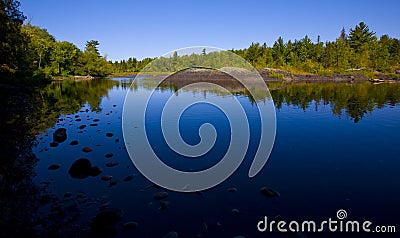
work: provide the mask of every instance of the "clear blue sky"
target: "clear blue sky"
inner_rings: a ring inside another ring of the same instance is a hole
[[[93,39],[100,41],[100,53],[108,55],[108,59],[115,60],[126,59],[130,57],[141,59],[145,57],[155,57],[176,49],[191,46],[213,46],[227,49],[248,47],[252,42],[266,42],[270,47],[280,35],[286,40],[303,38],[306,34],[315,42],[319,34],[322,41],[331,41],[337,39],[343,26],[347,31],[362,20],[379,36],[386,34],[392,37],[400,38],[400,22],[399,17],[400,1],[396,0],[374,1],[326,0],[304,1],[300,0],[272,1],[168,1],[98,0],[68,0],[64,1],[48,0],[20,0],[22,10],[32,24],[45,28],[60,41],[71,41],[83,50],[86,41]]]

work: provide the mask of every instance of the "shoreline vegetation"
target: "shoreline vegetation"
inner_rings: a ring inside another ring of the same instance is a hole
[[[347,77],[362,78],[376,82],[397,82],[400,77],[400,40],[384,35],[378,37],[364,22],[360,22],[354,28],[347,31],[343,28],[335,41],[322,42],[319,37],[314,41],[306,35],[302,39],[285,41],[280,36],[270,47],[265,43],[252,43],[248,48],[228,50],[240,56],[261,72],[268,71],[268,75],[263,75],[263,78],[299,81],[346,81]],[[81,50],[71,42],[63,41],[58,41],[44,28],[25,23],[26,17],[19,9],[20,3],[14,0],[0,0],[0,8],[2,32],[0,39],[0,52],[2,56],[0,60],[0,81],[7,84],[20,83],[36,84],[47,83],[53,80],[62,80],[66,79],[85,80],[101,77],[114,77],[137,74],[156,58],[146,58],[139,60],[133,57],[126,60],[114,61],[109,61],[106,56],[101,56],[98,48],[100,43],[96,40],[87,40],[85,49]],[[207,52],[205,48],[200,55],[177,55],[176,51],[170,58],[162,58],[169,66],[166,71],[171,72],[179,71],[180,67],[192,59],[199,60],[203,63],[216,58],[214,52]],[[152,70],[155,75],[165,71]]]
[[[335,83],[360,83],[368,81],[372,83],[400,83],[400,74],[396,75],[386,75],[377,73],[374,78],[370,78],[363,73],[359,73],[356,71],[350,71],[346,74],[334,74],[326,76],[322,75],[304,74],[294,74],[287,71],[278,69],[265,68],[263,69],[256,69],[265,82],[303,83],[303,82],[310,83],[330,82]],[[219,81],[226,78],[221,74],[215,73],[216,70],[203,68],[201,73],[198,69],[195,76],[188,70],[179,71],[181,81],[184,76],[189,82],[191,77],[201,77],[207,81]],[[142,73],[123,73],[121,74],[113,74],[107,78],[115,78],[134,77]],[[144,74],[153,75],[156,79],[160,75],[169,75],[168,77],[172,76],[173,73],[157,72],[147,72]],[[74,79],[78,79],[81,77],[76,77]]]

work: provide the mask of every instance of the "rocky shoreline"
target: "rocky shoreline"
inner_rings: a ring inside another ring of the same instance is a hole
[[[372,79],[362,74],[333,74],[332,76],[308,75],[293,74],[283,70],[266,68],[262,69],[259,69],[258,72],[266,83],[267,82],[304,83],[322,83],[326,82],[333,83],[360,83],[369,81],[373,83],[389,83],[400,82],[400,74],[398,78],[386,78],[382,75],[377,78]],[[198,68],[193,69],[187,69],[168,76],[164,81],[168,83],[174,83],[185,82],[186,85],[189,82],[211,82],[226,83],[236,81],[230,74],[235,75],[242,75],[246,76],[246,74],[250,75],[250,72],[242,69],[229,68],[218,70]],[[165,75],[159,75],[154,77],[157,79],[161,79],[165,77]]]
[[[360,83],[368,81],[374,83],[393,83],[400,82],[400,74],[396,71],[397,78],[389,78],[380,73],[374,78],[370,78],[365,75],[360,73],[342,74],[333,74],[329,76],[325,76],[312,74],[295,74],[282,70],[269,68],[257,69],[258,72],[265,82],[275,82],[296,83],[321,83],[325,82],[334,83]],[[167,82],[187,80],[199,82],[201,81],[210,82],[221,82],[222,80],[235,81],[232,76],[227,73],[231,72],[235,75],[245,75],[250,73],[249,71],[238,68],[223,68],[219,70],[200,68],[192,68],[179,71],[173,74],[161,74],[152,75],[157,79],[164,79],[167,75]],[[88,75],[86,76],[60,77],[52,78],[52,81],[74,80],[77,81],[98,79],[98,77]],[[132,77],[136,77],[139,73],[135,74],[123,75],[112,75],[107,78]]]
[[[86,76],[81,76],[65,77],[58,77],[52,78],[52,81],[56,81],[71,80],[79,81],[84,80],[90,80],[98,78],[99,77],[96,77],[88,75]]]
[[[297,83],[295,82],[316,83],[320,82],[343,83],[356,83],[369,81],[374,83],[393,82],[400,82],[400,74],[398,78],[388,78],[382,75],[378,75],[379,78],[369,78],[363,74],[360,73],[356,74],[333,74],[332,76],[308,75],[293,74],[282,70],[273,69],[265,68],[266,69],[257,70],[266,82],[282,81]],[[279,75],[283,75],[282,79],[273,78],[268,75],[272,74]]]

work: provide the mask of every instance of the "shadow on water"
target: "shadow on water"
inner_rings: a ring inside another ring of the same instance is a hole
[[[2,85],[0,89],[0,113],[1,117],[0,124],[0,149],[1,153],[0,168],[0,237],[31,236],[35,234],[34,227],[42,226],[42,231],[47,230],[48,234],[60,228],[49,222],[56,213],[39,216],[35,211],[49,202],[55,204],[57,198],[47,191],[46,185],[38,186],[32,181],[35,176],[34,169],[39,159],[32,153],[32,148],[35,144],[38,134],[55,125],[60,115],[74,113],[80,110],[84,104],[88,103],[93,111],[98,111],[101,100],[117,82],[110,80],[95,80],[81,82],[71,81],[55,82],[40,88],[33,88],[28,86]]]

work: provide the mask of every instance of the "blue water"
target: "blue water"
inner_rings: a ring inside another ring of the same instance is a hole
[[[255,178],[248,178],[247,174],[260,136],[260,123],[257,108],[246,96],[238,94],[237,97],[248,116],[251,135],[249,148],[244,162],[230,178],[217,186],[201,193],[183,193],[168,191],[168,208],[160,209],[160,202],[152,198],[154,194],[165,189],[155,187],[135,168],[126,151],[122,134],[121,121],[124,99],[128,88],[113,86],[101,100],[100,111],[94,112],[87,103],[80,111],[73,114],[61,115],[56,125],[39,135],[34,152],[40,160],[35,169],[37,185],[49,182],[49,191],[61,199],[67,191],[72,193],[74,198],[80,193],[87,197],[86,201],[77,200],[81,209],[77,223],[83,223],[90,227],[90,221],[103,205],[123,210],[123,216],[117,224],[117,237],[162,237],[170,231],[176,231],[180,237],[232,237],[241,235],[247,237],[341,237],[346,234],[268,234],[257,232],[256,223],[266,215],[270,220],[279,215],[285,220],[322,220],[336,217],[336,210],[345,209],[350,220],[369,220],[377,225],[400,225],[399,211],[400,151],[399,141],[400,129],[400,106],[386,104],[367,113],[357,123],[344,113],[340,116],[333,114],[331,104],[312,101],[307,109],[285,103],[276,111],[277,123],[277,133],[274,148],[264,169]],[[196,171],[211,167],[224,155],[230,142],[229,123],[219,108],[204,104],[197,104],[187,109],[182,115],[180,126],[182,137],[188,144],[194,145],[199,142],[198,128],[206,122],[214,125],[218,134],[215,146],[210,152],[199,158],[187,159],[170,150],[162,137],[161,128],[158,120],[164,103],[175,92],[169,89],[157,90],[150,105],[148,128],[149,139],[157,154],[162,156],[164,162],[172,167],[187,171]],[[99,176],[82,179],[74,179],[69,176],[68,171],[72,163],[79,158],[88,158],[94,165],[102,167],[103,171]],[[67,128],[68,139],[56,147],[49,147],[53,132],[60,127]],[[262,195],[259,190],[263,185],[272,188],[280,193],[279,197],[269,198]],[[121,225],[129,221],[136,221],[139,225],[137,229],[124,231]],[[119,181],[113,186],[100,178],[107,174]],[[58,170],[48,170],[48,166],[55,163],[62,164]],[[109,162],[119,162],[118,166],[108,168],[104,165]],[[92,147],[94,151],[87,153],[81,152],[84,146]],[[181,92],[179,97],[184,98],[195,92]],[[122,180],[129,175],[134,175],[133,180],[126,182]],[[151,89],[138,87],[134,93]],[[79,145],[68,145],[73,140],[79,140]],[[104,157],[106,153],[113,153],[112,159]],[[106,137],[106,132],[113,132],[113,137]],[[229,192],[228,188],[236,188],[238,192]],[[211,92],[206,92],[210,95],[226,99]],[[82,130],[77,128],[84,124],[88,126]],[[238,209],[239,213],[232,213],[232,209]],[[74,121],[78,115],[81,121]],[[98,126],[89,126],[95,122]]]

